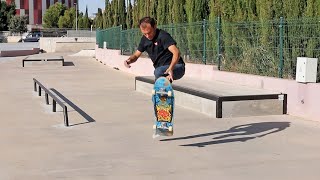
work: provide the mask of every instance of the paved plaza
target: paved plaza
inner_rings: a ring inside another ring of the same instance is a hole
[[[153,110],[151,96],[136,92],[134,88],[134,76],[106,66],[92,58],[72,56],[54,53],[44,55],[51,56],[63,55],[65,59],[65,66],[61,66],[60,62],[49,64],[44,64],[33,62],[28,62],[22,68],[22,57],[8,58],[0,58],[0,113],[1,117],[0,128],[0,180],[37,180],[66,179],[70,180],[143,179],[184,179],[247,180],[318,180],[320,176],[320,123],[288,115],[282,115],[217,119],[177,106],[175,112],[175,129],[174,136],[152,139]],[[63,97],[68,109],[70,127],[64,127],[62,109],[58,108],[56,112],[52,112],[52,102],[50,98],[50,105],[46,105],[44,96],[39,97],[33,90],[33,78],[35,78],[48,88],[53,88],[54,93]]]

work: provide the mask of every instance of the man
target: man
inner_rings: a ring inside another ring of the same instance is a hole
[[[130,64],[134,63],[141,56],[142,52],[146,51],[153,62],[155,79],[159,78],[160,76],[167,75],[167,79],[171,81],[176,80],[182,78],[185,72],[185,64],[183,60],[180,56],[180,52],[176,46],[176,43],[169,33],[156,27],[156,23],[154,19],[150,17],[143,17],[139,22],[139,26],[141,31],[143,35],[139,44],[137,51],[126,60],[124,61],[124,65],[129,68],[131,67]]]

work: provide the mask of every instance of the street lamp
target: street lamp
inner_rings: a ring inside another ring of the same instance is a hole
[[[78,30],[78,26],[77,13],[77,3],[74,3],[76,10],[76,32]]]

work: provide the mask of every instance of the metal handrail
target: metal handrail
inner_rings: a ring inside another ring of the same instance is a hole
[[[41,89],[43,89],[45,93],[46,104],[49,105],[49,95],[50,95],[53,101],[53,112],[56,112],[56,105],[57,103],[62,107],[64,115],[64,122],[65,126],[69,126],[68,115],[67,106],[60,100],[51,92],[45,87],[39,81],[34,78],[33,77],[34,85],[34,89],[35,93],[37,90],[37,83],[39,88],[38,95],[41,96]]]

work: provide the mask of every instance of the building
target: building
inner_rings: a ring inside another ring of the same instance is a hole
[[[16,6],[16,14],[19,15],[24,15],[28,16],[29,20],[29,25],[33,27],[42,25],[42,16],[43,18],[45,12],[49,7],[57,2],[60,2],[65,5],[69,8],[75,5],[73,4],[78,2],[76,1],[78,0],[2,0],[0,1],[5,1],[9,4],[13,2],[15,2]]]

